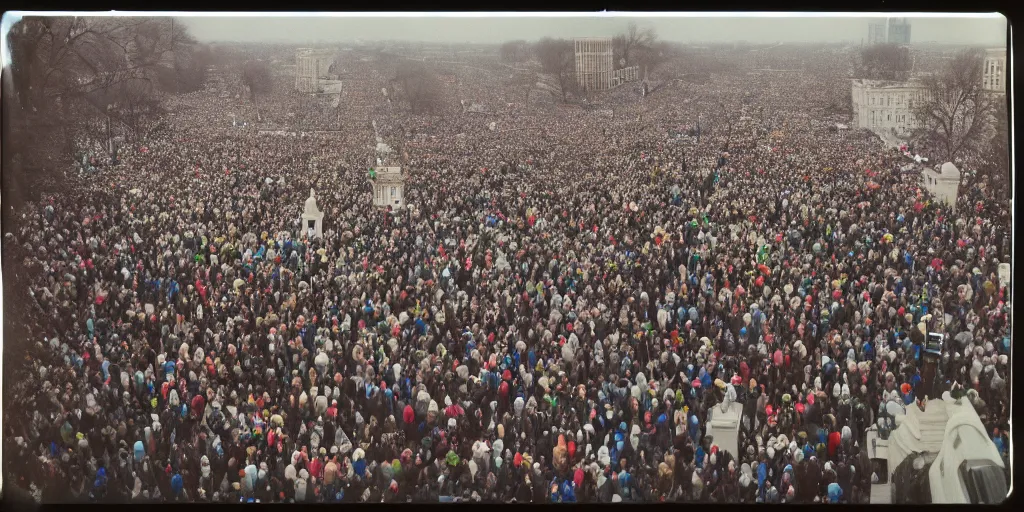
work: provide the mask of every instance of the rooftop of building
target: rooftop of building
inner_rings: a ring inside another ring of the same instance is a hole
[[[327,49],[299,48],[296,53],[299,56],[321,56],[333,54],[335,50]]]
[[[376,182],[382,184],[404,184],[404,177],[400,174],[386,174],[384,175],[378,175]]]
[[[853,84],[876,89],[894,89],[919,87],[923,84],[916,78],[912,78],[907,81],[890,81],[882,80],[860,79],[853,79]]]

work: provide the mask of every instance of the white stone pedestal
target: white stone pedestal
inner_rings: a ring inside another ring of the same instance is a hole
[[[316,204],[315,194],[313,189],[310,190],[310,196],[306,201],[304,211],[301,216],[302,226],[301,234],[313,238],[321,238],[323,229],[322,223],[324,215],[318,208]]]

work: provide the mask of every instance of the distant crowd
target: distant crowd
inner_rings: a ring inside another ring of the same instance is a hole
[[[998,264],[1010,261],[1010,209],[978,183],[968,182],[955,208],[930,198],[902,154],[864,133],[828,130],[835,122],[823,107],[836,84],[805,72],[715,77],[707,86],[668,82],[644,98],[623,88],[595,98],[614,119],[569,104],[530,108],[476,71],[459,79],[463,91],[495,109],[492,115],[413,116],[378,93],[370,111],[383,137],[402,157],[407,208],[383,211],[372,206],[373,127],[279,92],[259,101],[261,119],[286,121],[290,112],[319,126],[340,118],[336,133],[290,137],[259,135],[252,103],[203,92],[172,98],[167,129],[141,144],[121,148],[117,161],[83,178],[76,192],[35,203],[17,232],[5,234],[4,258],[15,258],[29,279],[37,333],[13,395],[4,397],[5,482],[29,490],[45,502],[400,502],[475,501],[528,503],[581,502],[867,503],[876,470],[867,456],[866,429],[892,427],[889,403],[909,408],[963,388],[1003,455],[1008,457],[1010,366],[1010,283],[999,279]],[[743,404],[736,454],[708,433],[708,412],[725,401]],[[926,389],[921,349],[930,331],[945,335],[939,379]],[[324,236],[310,238],[298,219],[311,188],[324,215]],[[231,113],[250,121],[244,129],[230,125]]]

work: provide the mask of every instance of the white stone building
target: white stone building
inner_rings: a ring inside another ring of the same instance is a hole
[[[322,50],[302,48],[296,52],[296,68],[295,89],[300,92],[307,93],[316,93],[322,90],[322,79],[326,78],[333,59],[333,53],[329,50]]]
[[[318,238],[322,237],[323,227],[323,221],[324,213],[320,211],[316,203],[315,192],[311,188],[309,198],[305,201],[304,210],[301,216],[302,228],[302,234],[310,238]]]
[[[906,45],[910,44],[911,36],[911,25],[907,18],[889,18],[888,23],[886,41],[891,44]]]
[[[613,47],[611,38],[579,38],[574,40],[575,64],[575,72],[578,84],[583,90],[606,90],[611,88],[614,70],[613,61]]]
[[[858,128],[865,128],[877,133],[891,135],[906,135],[919,126],[913,114],[913,104],[926,98],[927,90],[919,83],[914,81],[906,82],[889,82],[869,80],[854,80],[852,87],[853,125]]]
[[[936,201],[944,203],[948,206],[955,206],[958,194],[960,179],[960,171],[954,164],[948,162],[941,165],[938,172],[932,169],[925,168],[922,172],[922,186],[932,194]]]
[[[906,18],[878,18],[869,20],[867,44],[872,45],[890,43],[888,44],[906,45],[910,44],[911,34],[911,25]]]
[[[881,135],[903,136],[920,127],[920,123],[914,117],[913,112],[914,104],[925,99],[928,91],[921,82],[912,79],[906,82],[894,82],[874,80],[857,79],[852,82],[852,103],[853,109],[852,124],[857,128],[865,128]],[[1006,49],[990,49],[985,52],[982,82],[981,86],[984,92],[991,95],[1005,95],[1006,87]]]
[[[885,19],[874,19],[869,21],[868,32],[868,44],[870,45],[883,44],[887,42],[887,27]]]
[[[376,175],[376,179],[373,180],[374,196],[373,202],[375,206],[381,207],[390,206],[395,210],[404,206],[404,176],[401,171],[401,167],[375,167]]]
[[[1005,77],[1006,73],[1006,49],[986,49],[983,67],[983,81],[982,86],[984,90],[999,93],[1005,93],[1007,86]]]

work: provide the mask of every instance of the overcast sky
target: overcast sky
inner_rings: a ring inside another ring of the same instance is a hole
[[[384,39],[435,42],[496,43],[513,39],[535,40],[545,36],[572,38],[611,36],[622,31],[630,20],[654,28],[661,39],[684,42],[711,42],[744,41],[753,43],[774,42],[858,42],[867,36],[869,18],[789,17],[785,18],[631,17],[488,17],[458,18],[427,15],[421,17],[205,17],[181,18],[200,41],[284,42],[289,43],[343,42],[355,39],[372,40]],[[1006,38],[1006,18],[911,18],[911,43],[934,42],[956,44],[1004,46]]]

